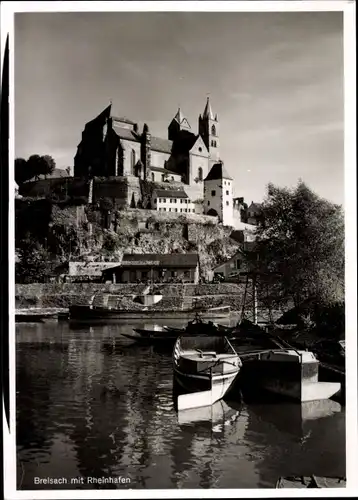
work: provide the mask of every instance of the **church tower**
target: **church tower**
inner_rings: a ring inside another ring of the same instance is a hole
[[[228,226],[233,226],[233,180],[226,170],[223,163],[220,161],[213,165],[207,176],[204,180],[204,213],[207,215],[216,216],[223,225]]]
[[[219,131],[219,124],[217,114],[214,116],[211,106],[210,101],[208,96],[205,108],[203,114],[199,116],[199,133],[203,140],[209,152],[209,161],[211,166],[220,159],[219,150],[220,152]]]
[[[187,119],[183,114],[180,108],[178,108],[178,110],[175,116],[172,120],[168,128],[168,139],[174,141],[178,136],[180,132],[184,130],[192,133],[192,130],[189,123]]]

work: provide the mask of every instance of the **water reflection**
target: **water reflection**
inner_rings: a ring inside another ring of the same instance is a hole
[[[300,405],[292,404],[246,406],[232,401],[220,402],[209,408],[175,413],[172,396],[172,365],[170,355],[147,348],[129,346],[121,333],[148,324],[95,326],[72,329],[67,323],[45,324],[17,325],[17,422],[18,484],[21,488],[34,489],[34,476],[58,476],[58,471],[67,477],[101,477],[128,476],[132,480],[129,485],[99,485],[100,488],[241,488],[274,487],[278,476],[295,474],[344,475],[344,412],[338,404],[330,401],[319,404]],[[103,350],[103,344],[114,344],[119,348],[114,351]],[[85,484],[76,487],[91,488],[95,486]]]

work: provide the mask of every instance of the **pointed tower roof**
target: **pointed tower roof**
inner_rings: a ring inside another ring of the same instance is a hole
[[[182,121],[183,121],[184,117],[182,113],[181,108],[179,107],[177,112],[174,118],[180,125]]]
[[[209,97],[207,97],[207,100],[203,115],[203,118],[208,118],[212,120],[214,120],[214,116],[212,111]]]
[[[178,123],[183,127],[188,128],[186,129],[191,129],[191,127],[188,120],[182,112],[180,107],[179,107],[177,112],[173,120],[174,120]]]
[[[233,180],[232,178],[227,172],[222,162],[218,162],[213,165],[209,173],[205,179],[205,181],[223,179]]]

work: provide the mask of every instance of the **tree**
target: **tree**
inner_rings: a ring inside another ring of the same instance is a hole
[[[37,154],[29,156],[28,160],[21,158],[15,159],[15,180],[19,186],[24,182],[33,178],[40,175],[46,175],[51,174],[54,170],[56,166],[55,160],[49,155],[45,155],[41,156]]]
[[[49,252],[37,241],[33,239],[29,234],[24,239],[19,242],[17,250],[18,254],[18,261],[15,267],[15,281],[18,283],[35,283],[44,282],[51,271],[52,265]]]
[[[279,188],[271,184],[268,187],[268,193],[263,205],[263,220],[259,222],[256,232],[256,252],[257,258],[253,267],[260,273],[260,282],[270,290],[271,303],[290,302],[299,310],[309,302],[319,307],[332,305],[344,301],[344,219],[341,207],[319,197],[301,181],[295,189]]]
[[[54,170],[56,166],[54,159],[50,155],[46,155],[40,156],[36,154],[29,157],[27,161],[27,167],[32,173],[32,177],[39,175],[46,175],[51,174]]]
[[[27,168],[27,163],[25,159],[21,158],[16,158],[15,161],[15,180],[18,185],[20,185],[27,180],[31,178],[29,170]]]

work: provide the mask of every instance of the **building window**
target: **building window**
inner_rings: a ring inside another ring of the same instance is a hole
[[[183,203],[183,200],[181,198],[180,203]]]
[[[134,149],[132,149],[131,152],[131,172],[133,176],[135,173],[136,154]]]
[[[169,208],[169,212],[173,211],[171,210],[173,209]]]
[[[210,206],[210,201],[209,202],[208,200],[207,205]]]
[[[142,279],[148,279],[148,272],[146,271],[142,271]]]
[[[154,199],[154,203],[157,203],[157,199]]]
[[[229,201],[226,201],[226,205],[229,206]]]
[[[203,171],[202,167],[199,167],[198,172],[198,177],[199,181],[202,181],[203,179]]]
[[[178,209],[176,208],[173,210],[176,212],[178,212]]]
[[[175,278],[176,276],[177,278],[177,271],[171,271],[171,277]]]
[[[155,175],[153,171],[151,174],[151,177],[152,181],[155,181]]]
[[[211,134],[214,136],[216,136],[216,130],[215,125],[212,125],[211,130]]]
[[[177,199],[175,199],[174,198],[173,203],[177,203]]]
[[[162,199],[163,203],[166,203],[166,199],[164,199],[166,198]]]
[[[190,271],[184,271],[183,274],[184,278],[190,278]]]
[[[240,260],[237,260],[236,263],[236,268],[239,269],[240,269],[241,265],[241,264]]]
[[[180,212],[182,212],[182,210],[184,209],[180,208]]]
[[[229,190],[226,190],[226,195],[229,195]]]
[[[216,191],[214,190],[211,191],[211,196],[214,196],[212,197],[216,196]]]
[[[184,209],[184,212],[187,212],[187,209]]]
[[[166,211],[166,208],[163,208],[163,211]]]
[[[174,176],[171,176],[171,180],[174,181]]]

